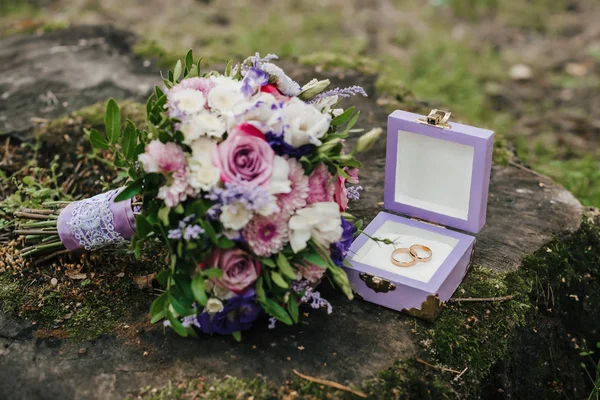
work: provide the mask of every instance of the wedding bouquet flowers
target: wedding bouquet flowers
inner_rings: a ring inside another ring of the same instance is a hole
[[[135,253],[139,255],[144,241],[160,240],[169,251],[168,266],[156,276],[166,290],[152,303],[150,314],[152,323],[162,320],[182,337],[197,332],[240,335],[263,311],[271,316],[271,325],[278,321],[288,325],[298,322],[298,305],[305,301],[316,307],[332,308],[313,288],[327,276],[351,299],[352,292],[346,275],[341,266],[359,225],[347,211],[349,201],[359,197],[357,153],[370,147],[382,130],[373,130],[360,137],[354,150],[348,151],[345,141],[359,117],[353,106],[345,110],[337,107],[341,98],[357,94],[366,95],[360,87],[325,91],[330,82],[313,80],[301,87],[272,62],[276,57],[272,55],[262,58],[258,54],[234,66],[229,62],[223,74],[215,71],[201,73],[190,52],[164,79],[165,89],[156,88],[147,105],[148,130],[141,130],[128,121],[122,130],[119,108],[112,99],[107,103],[106,132],[88,131],[93,147],[113,151],[115,164],[129,174],[128,186],[67,206],[55,221],[60,242],[70,250],[85,248],[89,250],[130,239]]]

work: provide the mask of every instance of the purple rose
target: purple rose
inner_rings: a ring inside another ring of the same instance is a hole
[[[342,217],[342,227],[343,231],[341,239],[337,242],[333,243],[330,247],[331,257],[335,264],[339,266],[342,266],[347,253],[352,243],[356,229],[353,224]]]
[[[265,139],[263,133],[251,124],[247,123],[243,123],[233,130],[226,140],[219,144],[215,150],[213,156],[213,163],[221,172],[221,181],[226,182],[241,181],[245,183],[268,188],[272,174],[275,154]]]
[[[218,268],[222,270],[222,277],[212,281],[218,285],[237,294],[239,294],[243,292],[256,281],[260,273],[260,263],[249,254],[240,249],[224,249],[216,248],[201,266],[201,268]]]
[[[255,291],[252,287],[245,292],[228,300],[224,306],[223,310],[212,315],[206,312],[204,312],[198,316],[199,328],[202,332],[209,334],[216,333],[226,335],[238,331],[248,330],[252,325],[252,323],[260,314],[262,309],[256,301],[255,295]]]

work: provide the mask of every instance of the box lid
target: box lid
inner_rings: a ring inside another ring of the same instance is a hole
[[[493,131],[452,122],[447,122],[442,118],[432,119],[435,109],[429,117],[404,111],[394,111],[388,118],[385,189],[384,196],[384,206],[388,210],[447,226],[476,233],[480,231],[485,222],[493,147]]]

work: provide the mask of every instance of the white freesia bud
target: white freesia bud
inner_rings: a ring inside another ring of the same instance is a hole
[[[328,152],[334,148],[336,146],[341,143],[342,143],[342,139],[340,138],[336,138],[322,144],[318,149],[318,153],[324,154]]]
[[[311,99],[322,92],[330,85],[330,81],[327,79],[319,81],[313,83],[313,81],[309,82],[310,83],[304,86],[302,91],[298,97],[302,100],[306,101]]]
[[[207,302],[206,308],[206,312],[210,314],[214,314],[222,311],[224,307],[222,301],[216,298],[210,298]]]
[[[370,149],[378,139],[381,135],[383,131],[381,128],[374,128],[369,131],[361,136],[358,140],[355,148],[355,152],[357,153],[366,151]]]

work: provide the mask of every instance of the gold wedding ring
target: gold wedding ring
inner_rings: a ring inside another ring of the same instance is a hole
[[[395,265],[399,267],[409,267],[415,265],[417,262],[416,257],[417,259],[417,254],[412,250],[408,248],[398,248],[393,251],[391,257],[391,262]],[[399,261],[395,259],[395,256],[399,254],[407,254],[411,257],[411,261]]]
[[[411,255],[414,254],[415,256],[415,260],[418,262],[428,262],[432,257],[432,250],[426,246],[418,244],[416,244],[411,246],[409,250]],[[424,257],[419,256],[417,250],[419,250],[424,251],[427,255]]]

